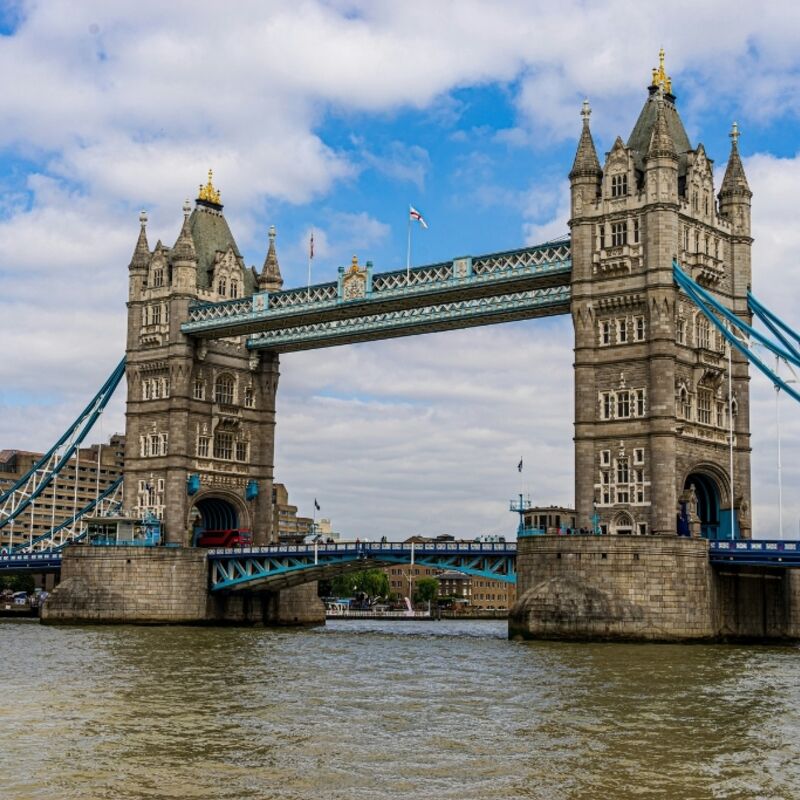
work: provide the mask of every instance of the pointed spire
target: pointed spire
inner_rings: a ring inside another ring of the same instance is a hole
[[[139,215],[140,227],[140,231],[131,261],[129,267],[130,269],[141,268],[147,268],[150,260],[150,254],[146,231],[146,226],[148,219],[146,211],[142,210]]]
[[[283,281],[277,257],[275,245],[276,231],[275,226],[271,225],[268,232],[269,240],[268,252],[266,256],[262,271],[258,281],[259,288],[263,290],[276,291],[280,289],[283,284]]]
[[[583,121],[582,131],[572,169],[569,175],[570,179],[580,176],[598,176],[602,173],[590,129],[589,122],[591,111],[588,99],[583,101],[581,114]]]
[[[183,206],[184,219],[182,227],[171,253],[173,262],[184,261],[196,261],[196,252],[189,222],[191,210],[191,205],[188,199],[186,199]]]
[[[657,113],[656,120],[651,137],[647,154],[647,159],[662,157],[671,158],[677,160],[677,154],[674,141],[668,126],[665,113],[665,108],[664,91],[663,87],[659,87],[657,106]]]
[[[740,134],[737,122],[734,120],[731,133],[729,135],[731,139],[731,150],[720,191],[720,197],[741,194],[751,197],[752,193],[749,187],[739,153],[738,142]]]

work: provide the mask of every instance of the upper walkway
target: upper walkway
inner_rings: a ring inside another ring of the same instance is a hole
[[[194,337],[213,338],[248,335],[247,347],[284,352],[459,328],[569,312],[571,265],[569,238],[560,241],[474,257],[460,257],[448,262],[374,274],[371,262],[360,268],[355,259],[350,269],[340,268],[337,281],[282,291],[257,293],[249,297],[213,303],[194,303],[181,330]]]

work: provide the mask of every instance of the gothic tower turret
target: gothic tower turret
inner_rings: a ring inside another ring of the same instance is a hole
[[[207,183],[200,188],[194,210],[186,201],[180,231],[172,249],[158,243],[151,255],[147,247],[144,216],[131,267],[127,360],[128,396],[126,416],[125,492],[126,512],[138,518],[150,513],[163,520],[166,538],[169,543],[189,545],[204,531],[234,529],[251,532],[254,542],[264,544],[271,535],[275,395],[278,377],[278,358],[276,354],[250,355],[244,337],[208,341],[192,339],[180,330],[196,306],[209,302],[228,301],[243,302],[257,290],[256,271],[246,266],[223,214],[220,192],[214,187],[210,170]]]
[[[626,145],[618,136],[601,171],[589,130],[586,104],[582,134],[570,178],[572,198],[572,312],[575,331],[575,440],[576,506],[579,526],[591,526],[593,516],[607,533],[675,535],[676,531],[716,536],[731,525],[732,507],[740,512],[733,521],[738,533],[748,536],[749,464],[746,363],[734,358],[732,381],[736,414],[733,477],[730,468],[727,367],[722,340],[675,286],[671,270],[674,258],[729,307],[745,313],[747,302],[739,282],[745,260],[749,278],[749,192],[735,145],[721,193],[719,215],[713,203],[713,166],[702,145],[692,148],[680,118],[662,52],[642,110]]]

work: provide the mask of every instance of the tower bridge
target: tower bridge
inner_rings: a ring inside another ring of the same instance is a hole
[[[735,573],[740,552],[759,561],[751,539],[749,362],[765,371],[749,347],[754,312],[778,338],[772,349],[778,357],[800,366],[800,339],[788,326],[780,327],[752,297],[750,190],[739,152],[739,132],[734,122],[724,178],[715,194],[713,163],[702,144],[690,144],[662,58],[628,140],[617,137],[601,166],[590,127],[591,108],[584,102],[580,135],[570,175],[569,237],[537,246],[478,256],[458,256],[440,264],[386,272],[357,261],[339,269],[337,281],[284,290],[273,228],[262,268],[247,267],[229,227],[211,173],[192,207],[188,202],[175,244],[148,244],[145,213],[129,267],[126,440],[123,511],[128,516],[160,519],[173,573],[185,552],[185,567],[207,592],[208,562],[213,564],[212,594],[238,586],[315,576],[307,553],[289,569],[290,556],[197,554],[189,546],[199,526],[250,530],[255,548],[275,547],[271,510],[279,357],[292,351],[569,313],[574,327],[575,497],[578,526],[602,531],[603,537],[531,537],[521,540],[515,561],[520,597],[511,628],[526,635],[710,638],[721,634],[720,611],[733,596],[752,599],[745,574]],[[780,587],[762,591],[762,607],[769,592],[780,636],[800,630],[800,594],[789,559],[782,557]],[[1,497],[0,528],[16,515],[59,461],[52,457],[26,485]],[[53,617],[75,615],[75,594],[65,589],[48,612]],[[74,580],[92,581],[84,552]],[[751,629],[729,618],[727,630],[744,635]],[[725,551],[723,539],[745,544]],[[775,385],[786,385],[767,368]]]

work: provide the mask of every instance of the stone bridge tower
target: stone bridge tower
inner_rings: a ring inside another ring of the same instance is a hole
[[[588,101],[584,103],[582,132],[571,173],[572,308],[575,336],[575,456],[578,526],[592,526],[593,516],[606,532],[614,534],[675,534],[677,530],[719,538],[729,537],[732,523],[737,536],[750,537],[750,474],[749,378],[747,361],[734,352],[730,380],[726,343],[675,285],[671,266],[674,258],[723,304],[748,321],[747,292],[751,282],[750,193],[738,150],[738,132],[735,122],[728,165],[716,202],[711,161],[701,143],[692,148],[680,118],[661,52],[660,67],[654,71],[647,99],[627,143],[618,136],[601,169],[590,130]],[[733,448],[729,448],[730,408],[733,413]]]
[[[248,353],[243,337],[210,341],[190,339],[180,331],[191,303],[224,301],[254,294],[254,290],[279,290],[282,281],[271,228],[268,253],[261,273],[246,267],[222,211],[219,192],[213,187],[210,170],[207,184],[201,187],[193,210],[188,202],[184,206],[184,221],[175,243],[170,249],[159,241],[151,252],[146,237],[146,214],[140,215],[141,229],[129,268],[126,441],[124,489],[126,514],[140,516],[149,511],[163,520],[167,542],[189,546],[197,529],[244,529],[252,531],[255,543],[270,541],[276,391],[278,379],[278,355]]]

